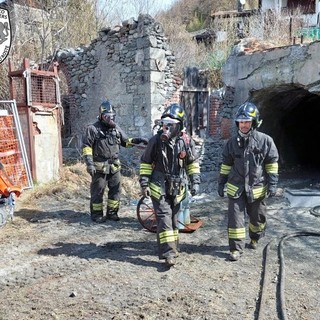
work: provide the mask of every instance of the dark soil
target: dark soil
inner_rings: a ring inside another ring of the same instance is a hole
[[[136,210],[137,199],[123,198],[120,214],[121,221],[95,224],[91,221],[88,212],[89,200],[86,190],[69,194],[66,190],[64,197],[53,195],[38,197],[32,200],[19,199],[14,220],[0,230],[0,248],[1,252],[0,271],[0,320],[28,319],[43,320],[57,319],[61,320],[142,319],[225,319],[232,320],[273,319],[308,320],[320,319],[319,293],[320,289],[320,275],[319,271],[320,245],[319,236],[301,235],[301,231],[318,233],[320,229],[320,217],[309,213],[311,208],[291,208],[283,194],[285,181],[278,191],[278,196],[267,200],[269,208],[268,229],[266,236],[260,242],[257,250],[246,248],[240,260],[236,262],[228,261],[226,222],[227,198],[217,198],[216,192],[195,197],[192,204],[192,214],[203,221],[203,226],[192,233],[180,233],[181,251],[177,265],[169,269],[157,257],[155,234],[144,229],[137,219]],[[282,260],[279,256],[279,247],[284,255]],[[284,239],[284,235],[293,236]]]

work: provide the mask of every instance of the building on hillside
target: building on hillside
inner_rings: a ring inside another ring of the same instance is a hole
[[[305,41],[314,41],[320,39],[320,2],[317,0],[252,0],[238,0],[237,10],[211,12],[212,21],[211,26],[216,32],[216,41],[224,41],[228,35],[226,30],[232,25],[236,28],[238,38],[241,39],[250,35],[262,40],[276,35],[268,33],[276,29],[284,36],[288,36],[290,41],[295,41],[295,38],[303,37]]]

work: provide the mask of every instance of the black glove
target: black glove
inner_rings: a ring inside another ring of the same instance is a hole
[[[91,176],[92,176],[96,173],[96,169],[94,165],[88,165],[86,169],[87,171],[90,175]]]
[[[148,143],[148,139],[144,138],[133,138],[132,141],[133,144],[139,144],[143,143],[145,145],[149,144]]]
[[[151,193],[149,187],[142,187],[141,190],[142,195],[146,197],[150,197]]]
[[[276,186],[271,186],[270,184],[268,191],[267,195],[268,195],[269,198],[274,197],[276,194],[276,188],[277,190]]]
[[[199,184],[192,184],[191,190],[190,191],[192,196],[194,196],[198,194],[199,192]]]
[[[224,184],[218,184],[218,194],[220,197],[224,197]]]

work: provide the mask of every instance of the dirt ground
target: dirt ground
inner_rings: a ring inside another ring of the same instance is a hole
[[[0,320],[27,319],[44,320],[57,319],[61,320],[144,319],[226,319],[230,320],[265,319],[315,320],[320,318],[319,294],[320,290],[320,275],[319,271],[320,249],[319,236],[310,236],[309,232],[319,233],[320,218],[305,207],[292,208],[282,192],[293,181],[283,179],[279,186],[278,196],[267,200],[269,210],[267,235],[260,242],[257,250],[246,248],[240,260],[236,262],[228,262],[228,252],[226,226],[226,216],[227,198],[218,198],[214,192],[193,197],[191,214],[203,221],[203,226],[194,232],[180,234],[181,250],[177,265],[169,269],[157,258],[155,234],[144,229],[137,219],[136,210],[137,199],[124,196],[120,213],[121,221],[96,224],[91,222],[89,212],[88,181],[79,179],[76,188],[68,188],[58,182],[51,193],[33,191],[31,198],[27,193],[18,199],[14,220],[0,230],[0,248],[1,252],[0,269]]]

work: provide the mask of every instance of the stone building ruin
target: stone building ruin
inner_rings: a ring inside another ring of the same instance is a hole
[[[90,123],[96,120],[99,106],[104,99],[110,100],[116,111],[116,122],[125,130],[129,136],[142,136],[148,138],[152,136],[155,122],[169,104],[175,102],[182,103],[187,111],[188,119],[186,126],[194,133],[202,137],[206,135],[208,96],[209,92],[205,79],[198,71],[193,68],[186,70],[185,84],[175,73],[175,58],[169,47],[161,25],[148,15],[140,15],[137,21],[132,19],[123,22],[121,26],[117,26],[112,29],[108,28],[100,31],[98,38],[87,47],[72,49],[59,50],[54,58],[59,65],[61,76],[67,84],[67,91],[62,100],[65,111],[65,137],[73,137],[78,149],[80,148],[80,139],[85,127]],[[122,150],[122,162],[126,167],[137,168],[140,160],[141,151],[135,148]],[[207,159],[207,170],[212,171],[211,167],[215,163],[209,158],[202,155],[203,160]],[[202,150],[203,144],[202,139],[198,139],[199,152],[203,154]]]
[[[150,136],[153,125],[153,119],[158,119],[167,104],[173,101],[179,101],[178,91],[182,81],[174,75],[175,58],[166,41],[161,25],[157,23],[148,15],[141,15],[138,20],[131,19],[123,22],[121,26],[101,30],[98,38],[87,47],[74,49],[59,50],[56,55],[56,60],[67,79],[69,92],[69,101],[70,107],[66,111],[69,118],[70,135],[75,135],[81,133],[87,124],[94,121],[97,117],[98,109],[102,101],[106,99],[110,100],[116,110],[118,123],[127,130],[128,134],[133,135]]]

